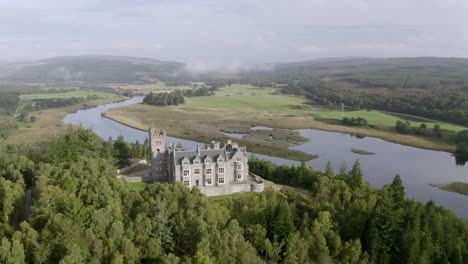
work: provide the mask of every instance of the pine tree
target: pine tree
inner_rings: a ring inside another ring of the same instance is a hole
[[[326,165],[325,175],[329,177],[333,177],[335,175],[330,161],[328,161]]]

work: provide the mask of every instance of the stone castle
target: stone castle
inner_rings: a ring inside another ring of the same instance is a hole
[[[155,128],[150,128],[149,134],[151,149],[151,170],[150,181],[157,182],[180,182],[189,188],[198,187],[201,192],[209,196],[224,195],[239,192],[261,192],[264,188],[263,180],[249,172],[247,151],[245,147],[239,147],[237,143],[233,143],[229,139],[226,143],[214,142],[207,144],[203,150],[198,145],[196,150],[185,150],[177,147],[173,144],[166,145],[166,130],[155,131]]]

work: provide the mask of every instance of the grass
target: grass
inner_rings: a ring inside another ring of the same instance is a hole
[[[362,155],[374,155],[377,153],[373,152],[370,152],[365,150],[352,148],[351,151],[351,152]]]
[[[468,196],[468,183],[458,182],[454,182],[452,183],[447,185],[443,185],[431,184],[431,186],[436,187],[440,189],[452,192],[454,192],[466,195]]]
[[[305,98],[283,95],[274,95],[274,88],[260,88],[247,85],[234,85],[223,88],[212,96],[187,98],[184,105],[160,107],[140,104],[127,106],[107,111],[105,115],[110,118],[133,127],[145,130],[153,124],[163,127],[168,131],[171,136],[203,142],[209,142],[216,138],[223,138],[223,133],[219,131],[221,127],[235,124],[239,124],[245,127],[258,126],[292,129],[303,129],[308,128],[347,133],[382,138],[389,141],[422,148],[452,152],[456,149],[454,145],[440,140],[396,133],[393,128],[398,117],[379,112],[365,111],[345,112],[346,117],[365,117],[374,128],[368,128],[344,126],[340,124],[341,116],[340,111],[326,111],[325,109],[304,104],[306,100]],[[294,157],[297,153],[285,153],[289,150],[275,148],[264,144],[258,145],[248,144],[249,151],[261,151],[260,154],[269,154],[280,155],[284,158],[301,160],[305,157]],[[457,130],[465,129],[460,127],[441,124],[441,128],[451,128]],[[420,123],[412,122],[413,126]],[[430,123],[426,123],[430,129]]]
[[[149,184],[151,183],[143,182],[130,182],[128,183],[130,187],[139,192],[143,192],[148,184]]]
[[[344,117],[350,118],[354,117],[355,118],[359,117],[363,118],[367,120],[369,125],[380,126],[390,126],[394,127],[397,121],[403,119],[398,117],[384,113],[376,111],[370,111],[363,110],[357,111],[344,112]],[[422,123],[427,124],[428,128],[432,128],[435,124],[439,124],[442,129],[451,130],[457,132],[468,128],[460,126],[454,125],[441,123],[427,122],[423,122],[411,121],[412,126],[419,127]],[[338,120],[342,119],[340,111],[315,111],[317,110],[309,112],[320,117],[321,118]]]
[[[186,99],[186,105],[196,107],[227,108],[233,109],[246,108],[251,108],[260,110],[275,111],[285,111],[293,109],[295,107],[305,107],[304,103],[308,101],[304,98],[281,95],[273,95],[274,90],[271,88],[257,88],[245,85],[231,85],[233,86],[223,88],[219,91],[216,91],[214,96],[191,97]]]
[[[31,143],[51,139],[60,131],[69,126],[62,123],[63,118],[68,114],[84,108],[96,106],[102,104],[111,103],[125,99],[126,98],[114,95],[115,96],[103,99],[88,101],[82,104],[74,105],[58,108],[52,108],[29,113],[29,116],[35,116],[37,120],[27,126],[23,126],[18,129],[14,135],[10,136],[7,140],[3,141],[1,145],[7,144],[24,143]]]
[[[157,82],[150,84],[108,84],[107,86],[111,87],[115,89],[122,89],[131,90],[136,93],[141,93],[145,94],[151,92],[157,92],[166,91],[179,90],[190,89],[193,87],[187,86],[169,86],[167,85],[163,82],[157,81]]]
[[[105,92],[83,91],[69,91],[71,92],[57,93],[50,93],[30,94],[24,95],[23,98],[26,101],[30,101],[36,99],[61,99],[75,97],[81,98],[91,96],[95,96],[101,99],[113,97],[117,96],[116,95],[112,93]]]
[[[304,98],[284,95],[277,95],[273,94],[276,90],[272,88],[263,88],[253,87],[249,85],[233,85],[221,89],[215,92],[215,96],[194,97],[186,98],[186,105],[197,107],[228,108],[234,109],[237,108],[250,108],[269,111],[277,111],[292,114],[313,115],[324,119],[341,120],[342,116],[341,111],[327,111],[320,107],[314,107],[304,104],[308,101]],[[376,126],[387,126],[394,127],[397,121],[403,119],[395,116],[377,111],[360,110],[362,111],[356,111],[344,112],[344,117],[353,118],[361,117],[366,119],[369,125]],[[418,127],[423,123],[427,124],[430,129],[436,124],[440,125],[441,129],[451,130],[457,132],[468,128],[465,127],[442,123],[426,122],[421,122],[411,121],[412,125]]]

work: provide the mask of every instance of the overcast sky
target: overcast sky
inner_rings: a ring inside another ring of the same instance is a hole
[[[23,60],[45,58],[54,56],[96,54],[138,56],[179,61],[204,67],[220,64],[266,63],[303,60],[328,57],[357,56],[389,57],[402,56],[445,56],[468,57],[468,0],[244,0],[77,0],[73,1],[53,0],[6,1],[0,0],[0,61]]]

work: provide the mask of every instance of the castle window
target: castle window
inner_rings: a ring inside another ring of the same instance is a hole
[[[194,169],[194,174],[196,175],[200,174],[200,169]]]
[[[207,159],[206,161],[205,159],[205,164],[210,164],[211,162],[211,161]]]
[[[218,160],[218,162],[222,163],[223,161],[222,157],[221,159]]]
[[[188,165],[190,163],[188,161],[184,161],[183,164],[184,165]]]
[[[205,174],[211,174],[212,173],[212,169],[206,169]]]
[[[183,182],[184,186],[189,186],[190,184],[190,182],[188,180]]]
[[[212,183],[212,179],[207,179],[206,181],[207,185],[211,185]]]
[[[240,170],[242,170],[242,164],[238,163],[237,165],[237,169]]]
[[[224,168],[219,168],[218,171],[218,173],[222,174],[223,172],[224,174]]]
[[[184,170],[183,173],[184,178],[185,177],[190,175],[189,170]]]
[[[199,160],[195,160],[194,163],[196,165],[198,165],[200,163]]]
[[[224,178],[218,178],[218,183],[223,184],[224,184]]]
[[[237,174],[237,179],[241,179],[242,178],[242,174],[240,173]]]

